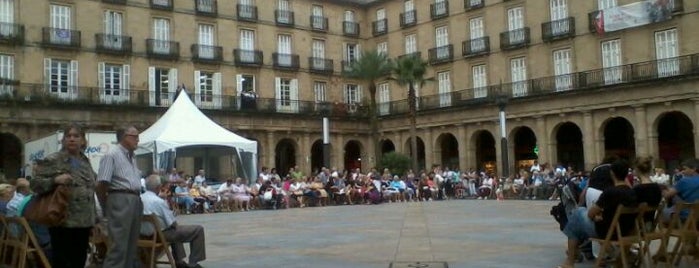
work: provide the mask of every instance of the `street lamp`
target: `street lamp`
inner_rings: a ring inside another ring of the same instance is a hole
[[[323,144],[322,148],[323,156],[323,166],[329,168],[331,167],[330,162],[330,151],[329,128],[329,124],[330,104],[326,102],[322,104],[322,109],[321,113],[323,117],[322,120],[322,126]]]
[[[509,169],[508,148],[508,144],[506,132],[506,115],[505,110],[509,97],[503,93],[499,93],[495,98],[495,102],[498,106],[499,110],[499,121],[501,140],[501,155],[502,161],[501,165],[502,177],[509,177]]]

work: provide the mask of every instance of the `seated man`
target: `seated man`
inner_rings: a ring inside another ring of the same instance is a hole
[[[681,162],[681,167],[682,179],[676,183],[674,187],[669,188],[663,192],[663,195],[670,205],[673,202],[683,202],[692,203],[699,200],[699,159],[689,159]],[[669,206],[663,210],[663,222],[667,224],[670,221],[672,214],[676,213],[675,208],[668,205]],[[680,214],[680,219],[685,220],[688,215],[688,211],[682,211]]]
[[[576,259],[579,242],[594,237],[603,238],[607,233],[609,228],[613,228],[611,224],[619,204],[626,206],[636,206],[637,203],[635,191],[630,187],[625,179],[629,166],[625,160],[617,160],[610,165],[614,186],[603,191],[599,198],[590,208],[580,207],[572,211],[568,218],[568,222],[563,230],[568,239],[567,257],[565,262],[558,267],[568,268],[573,267]],[[626,217],[620,219],[620,223],[622,232],[627,232],[633,229],[635,217]]]
[[[143,215],[155,215],[157,218],[161,227],[163,228],[162,232],[166,240],[171,243],[173,255],[177,263],[177,267],[201,267],[198,263],[206,259],[204,228],[199,225],[177,225],[173,211],[169,209],[167,203],[157,195],[161,182],[159,176],[155,175],[151,175],[146,180],[146,192],[141,195],[141,199],[143,203]],[[154,231],[150,225],[143,225],[141,231],[141,235],[153,235]],[[186,255],[183,244],[185,242],[190,243],[190,254],[188,263],[184,263],[183,259]]]
[[[181,181],[175,189],[175,195],[177,204],[181,206],[184,205],[186,209],[187,214],[191,213],[193,205],[196,203],[194,199],[190,194],[188,186],[188,183],[184,181]]]

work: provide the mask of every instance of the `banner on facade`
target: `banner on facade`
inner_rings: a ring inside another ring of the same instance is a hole
[[[637,27],[653,23],[665,21],[671,19],[674,1],[670,0],[647,0],[626,5],[614,7],[598,11],[594,18],[594,23],[597,33],[611,32],[629,28]]]

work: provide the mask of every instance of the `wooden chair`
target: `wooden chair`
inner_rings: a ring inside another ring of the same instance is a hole
[[[4,253],[10,253],[9,258],[9,267],[24,268],[27,264],[27,259],[31,256],[33,256],[35,261],[42,267],[51,267],[48,260],[43,251],[27,221],[22,217],[5,217],[5,223],[7,227],[5,232]]]
[[[650,206],[644,203],[639,206],[639,215],[637,218],[637,228],[639,228],[642,241],[640,252],[640,258],[647,258],[648,264],[652,263],[654,268],[657,264],[657,258],[652,258],[650,250],[650,246],[652,242],[658,240],[661,244],[657,252],[656,257],[668,253],[663,247],[663,239],[665,236],[665,232],[661,227],[660,222],[662,218],[662,212],[666,203],[662,202],[657,206]],[[652,221],[648,222],[644,215],[652,213],[653,217]]]
[[[5,244],[6,236],[8,232],[8,225],[4,216],[0,214],[0,264],[4,264],[6,256],[8,256],[6,252],[5,251]]]
[[[108,247],[111,242],[106,232],[106,226],[97,224],[91,229],[91,233],[89,239],[90,246],[88,255],[88,259],[90,263],[100,267],[103,261],[107,251]]]
[[[677,240],[672,250],[669,254],[670,256],[666,260],[672,260],[671,264],[679,264],[685,256],[688,258],[691,263],[693,256],[699,254],[696,252],[697,248],[697,239],[699,239],[699,201],[692,203],[679,203],[675,205],[675,210],[678,213],[674,213],[672,217],[664,239],[664,245],[668,245],[670,237],[675,237]],[[684,210],[688,211],[688,215],[684,222],[681,220],[679,211],[684,211]],[[689,252],[689,247],[694,248],[695,252]]]
[[[625,268],[629,267],[629,261],[628,250],[632,245],[641,243],[642,239],[639,233],[637,219],[639,212],[639,207],[626,207],[620,204],[617,208],[608,231],[604,238],[604,239],[594,238],[590,239],[598,242],[602,245],[596,262],[597,267],[604,267],[603,265],[609,250],[613,247],[619,247],[621,251],[622,266]],[[620,220],[623,217],[633,217],[633,230],[629,230],[627,235],[623,237]],[[616,240],[612,240],[612,238],[616,238]],[[642,257],[641,259],[641,265],[642,263]]]
[[[169,264],[172,268],[176,268],[176,262],[169,248],[170,244],[166,240],[161,230],[162,229],[156,216],[154,215],[144,215],[141,220],[143,224],[150,224],[153,228],[154,232],[153,235],[147,236],[141,236],[137,243],[138,247],[142,254],[142,259],[147,263],[147,267],[153,268],[158,266],[156,264]],[[160,258],[164,253],[167,257],[168,261],[159,261]]]

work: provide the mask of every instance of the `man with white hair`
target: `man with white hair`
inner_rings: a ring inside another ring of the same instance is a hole
[[[173,212],[168,206],[165,200],[158,196],[161,185],[161,178],[157,175],[150,175],[146,180],[146,192],[141,195],[141,199],[143,203],[143,215],[154,215],[158,219],[161,230],[166,240],[171,243],[172,251],[178,267],[201,267],[198,263],[206,259],[204,228],[199,225],[178,225]],[[152,235],[154,232],[152,225],[144,224],[141,228],[141,235]],[[190,244],[190,251],[189,262],[185,263],[183,259],[186,255],[183,244],[186,242]]]

